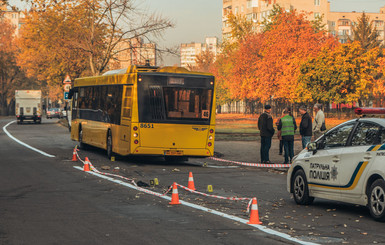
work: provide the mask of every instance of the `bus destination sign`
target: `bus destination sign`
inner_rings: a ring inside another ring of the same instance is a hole
[[[168,85],[184,85],[184,78],[169,77],[168,80]]]

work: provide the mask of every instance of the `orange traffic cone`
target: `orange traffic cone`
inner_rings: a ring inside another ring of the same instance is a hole
[[[74,148],[72,159],[73,162],[76,162],[77,161],[76,150],[78,149]]]
[[[255,198],[253,198],[251,206],[250,217],[249,223],[248,221],[247,224],[262,224],[262,221],[261,223],[259,219],[258,208],[257,199]]]
[[[188,188],[195,191],[196,189],[194,183],[193,175],[192,172],[189,172],[188,184]]]
[[[83,166],[83,171],[90,171],[90,166],[89,162],[90,164],[88,157],[85,157],[84,168]]]
[[[172,189],[172,198],[170,203],[168,203],[172,205],[177,204],[181,204],[179,200],[179,197],[176,183],[174,181]]]

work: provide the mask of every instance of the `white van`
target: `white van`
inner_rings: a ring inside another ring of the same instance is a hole
[[[16,106],[15,111],[18,125],[19,124],[20,124],[27,120],[32,121],[35,123],[41,123],[42,110],[41,105],[42,107],[41,98],[41,90],[16,90],[15,93],[15,101],[16,99],[15,108]]]

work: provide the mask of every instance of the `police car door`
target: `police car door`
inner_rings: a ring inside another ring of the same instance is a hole
[[[351,143],[343,149],[341,156],[341,160],[336,171],[336,176],[340,183],[341,195],[345,201],[359,204],[359,198],[366,194],[363,188],[365,188],[365,177],[369,168],[375,157],[376,151],[380,148],[382,127],[379,125],[369,121],[362,120],[357,126],[352,136]]]
[[[355,122],[351,122],[349,123],[343,124],[327,132],[321,139],[317,141],[318,150],[314,155],[309,158],[309,167],[308,176],[309,188],[312,194],[319,197],[334,199],[339,199],[340,197],[339,182],[336,176],[336,171],[337,167],[340,163],[341,154],[348,141],[355,124]]]

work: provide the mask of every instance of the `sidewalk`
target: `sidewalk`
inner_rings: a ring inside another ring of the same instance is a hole
[[[216,141],[214,147],[215,145],[215,152],[220,153],[222,158],[228,160],[238,161],[252,163],[260,163],[260,140],[256,141]],[[279,143],[278,139],[273,138],[272,145],[270,151],[270,162],[280,164],[284,162],[284,155],[279,155]],[[301,141],[294,141],[294,155],[298,154],[302,149]]]

